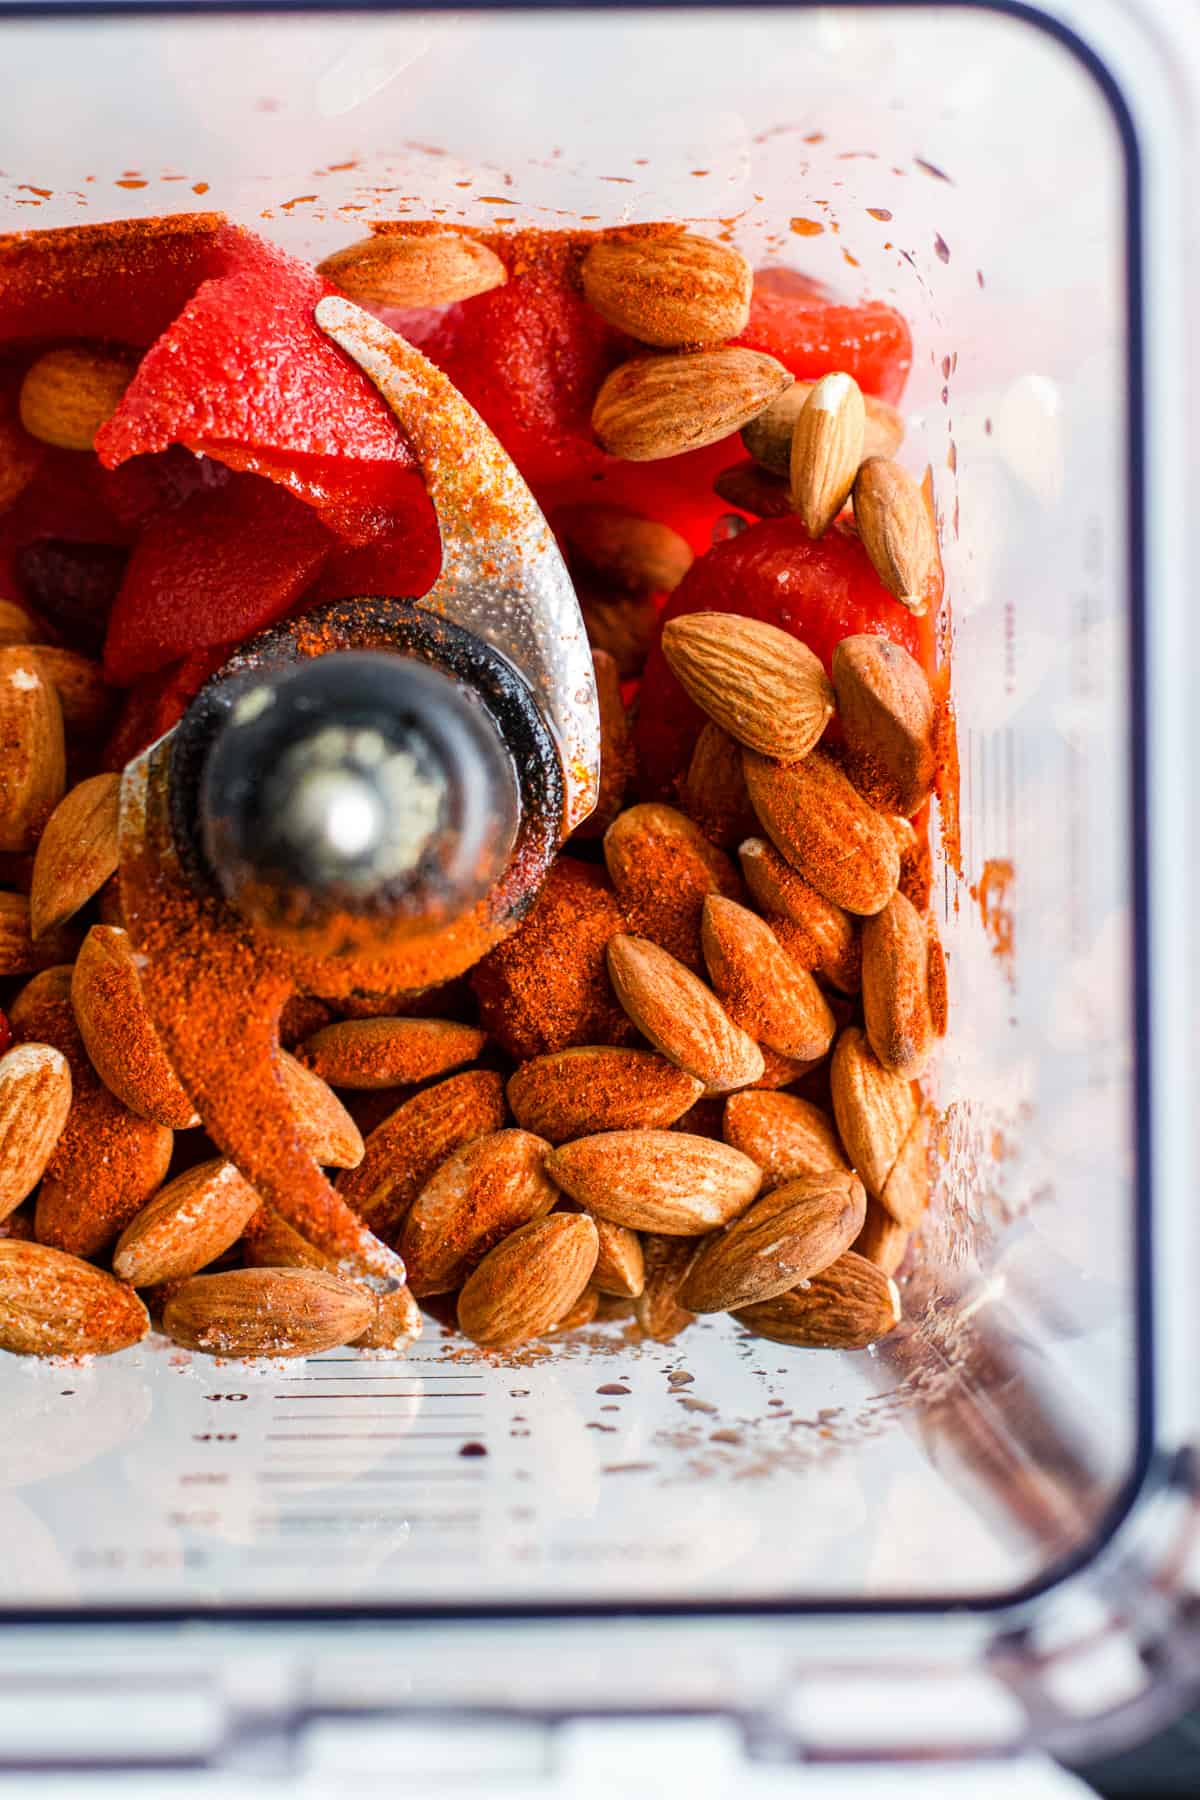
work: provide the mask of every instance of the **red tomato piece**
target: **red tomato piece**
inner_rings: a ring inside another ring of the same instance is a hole
[[[798,380],[812,381],[833,370],[851,373],[864,391],[893,403],[900,397],[911,365],[912,349],[910,329],[900,312],[880,301],[867,301],[852,305],[834,304],[820,298],[787,292],[756,281],[748,326],[735,343],[776,356]]]

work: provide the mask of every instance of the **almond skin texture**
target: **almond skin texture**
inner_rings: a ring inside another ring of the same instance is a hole
[[[76,737],[93,737],[108,730],[120,701],[120,691],[106,684],[100,664],[82,654],[64,647],[38,644],[37,654],[40,664],[57,693],[67,734]]]
[[[914,1079],[925,1070],[934,1036],[928,989],[928,936],[926,926],[909,900],[898,890],[879,914],[864,921],[862,938],[864,1015],[868,1040],[879,1061],[891,1072]]]
[[[287,1052],[278,1052],[277,1067],[293,1110],[302,1139],[316,1161],[326,1167],[354,1169],[362,1162],[365,1152],[364,1141],[352,1118],[326,1083]]]
[[[790,461],[790,485],[793,508],[802,516],[810,538],[819,538],[841,510],[849,496],[863,456],[866,422],[865,406],[860,389],[851,375],[834,371],[816,382],[798,415],[792,434]]]
[[[446,306],[492,290],[506,283],[507,273],[503,262],[487,246],[460,233],[437,229],[409,235],[401,231],[376,234],[337,251],[319,265],[317,270],[349,297],[369,307],[421,308]]]
[[[862,1185],[854,1174],[828,1171],[820,1175],[800,1177],[763,1196],[723,1232],[713,1234],[703,1242],[677,1297],[681,1305],[696,1313],[727,1311],[772,1299],[819,1273],[850,1248],[864,1224],[867,1201]]]
[[[68,924],[47,932],[36,943],[32,936],[31,903],[24,894],[0,892],[0,978],[34,973],[59,964],[74,955],[80,941],[80,934]]]
[[[681,805],[712,843],[729,850],[758,828],[750,802],[743,771],[740,745],[711,720],[707,720],[697,740],[681,790]]]
[[[695,1315],[679,1303],[678,1292],[704,1239],[697,1237],[681,1237],[647,1234],[642,1240],[645,1273],[643,1291],[634,1301],[634,1314],[640,1330],[654,1341],[669,1342],[695,1320]]]
[[[270,1208],[261,1206],[248,1222],[243,1242],[243,1255],[246,1266],[253,1268],[301,1268],[318,1269],[337,1275],[339,1270],[335,1260],[313,1245]],[[352,1341],[356,1348],[403,1350],[422,1334],[422,1314],[406,1285],[383,1293],[375,1294],[363,1287],[373,1304],[374,1316],[366,1331]]]
[[[103,773],[78,784],[65,795],[46,824],[35,855],[30,896],[31,933],[36,940],[67,921],[96,894],[117,868],[120,775]]]
[[[593,649],[592,655],[600,729],[600,771],[595,811],[576,831],[575,836],[586,839],[601,836],[620,813],[634,761],[629,722],[621,692],[621,676],[615,659],[602,649]]]
[[[488,1254],[465,1284],[459,1297],[457,1315],[460,1329],[477,1344],[489,1348],[506,1347],[549,1332],[572,1312],[588,1285],[599,1249],[595,1223],[586,1215],[560,1213],[522,1226]]]
[[[818,750],[795,764],[773,762],[748,749],[743,758],[751,801],[764,830],[784,859],[827,900],[851,913],[867,915],[880,911],[897,887],[900,867],[899,851],[885,818],[874,810],[835,763]]]
[[[821,1058],[832,1044],[835,1028],[832,1012],[812,976],[792,962],[767,923],[734,901],[711,895],[705,904],[702,931],[704,953],[714,987],[730,1017],[760,1043],[789,1058],[805,1062]]]
[[[640,1238],[633,1230],[606,1220],[595,1219],[598,1238],[598,1255],[590,1280],[596,1292],[619,1297],[635,1298],[642,1293],[645,1278],[643,1250]]]
[[[936,771],[934,740],[935,709],[927,677],[915,659],[901,646],[871,633],[844,638],[836,647],[832,659],[833,684],[847,752],[847,766],[855,782],[879,809],[908,818],[917,812],[932,790]]]
[[[854,513],[861,540],[881,582],[908,610],[920,616],[928,608],[928,593],[936,580],[938,561],[936,535],[920,487],[901,465],[884,457],[872,457],[862,463],[854,484]]]
[[[148,1333],[150,1322],[144,1305],[130,1288],[89,1264],[51,1248],[13,1238],[0,1241],[0,1350],[22,1355],[75,1357],[112,1354],[136,1344]]]
[[[163,1329],[172,1340],[192,1350],[215,1356],[244,1357],[294,1357],[312,1355],[353,1341],[373,1324],[374,1306],[370,1293],[347,1279],[314,1269],[244,1269],[190,1277],[172,1295],[163,1312]]]
[[[42,830],[66,790],[66,771],[63,715],[57,692],[41,661],[40,652],[27,646],[18,645],[0,648],[0,852],[26,852],[34,849]]]
[[[876,1265],[885,1276],[894,1276],[904,1259],[911,1240],[911,1232],[897,1224],[877,1200],[869,1200],[863,1229],[852,1247],[855,1253]]]
[[[788,481],[764,470],[754,461],[744,460],[720,472],[713,482],[714,492],[731,506],[763,519],[790,516],[794,510]]]
[[[767,409],[742,430],[742,440],[751,457],[764,469],[778,476],[788,477],[790,473],[792,440],[795,423],[816,384],[797,381]],[[903,440],[904,431],[903,418],[893,406],[870,395],[864,395],[865,419],[862,457],[893,456]]]
[[[739,858],[747,888],[794,962],[824,978],[831,985],[846,993],[857,993],[861,986],[861,945],[855,920],[845,911],[823,897],[765,839],[753,836],[740,843]]]
[[[632,596],[671,592],[677,587],[695,559],[687,541],[669,526],[603,502],[584,503],[556,508],[552,523],[565,545],[570,566],[592,580]]]
[[[479,1138],[499,1131],[506,1120],[502,1077],[491,1071],[467,1071],[423,1090],[390,1113],[367,1137],[364,1156],[358,1167],[337,1176],[337,1189],[377,1235],[390,1242],[399,1230],[417,1196],[439,1168],[457,1150]]]
[[[521,1126],[554,1144],[599,1132],[643,1128],[666,1128],[682,1116],[704,1091],[703,1082],[650,1051],[602,1046],[573,1048],[539,1057],[521,1066],[509,1080],[507,1092],[511,1110]]]
[[[27,433],[45,444],[71,451],[93,451],[96,432],[114,415],[137,366],[137,354],[93,346],[69,346],[46,352],[31,365],[23,379],[19,399],[20,422]]]
[[[657,802],[648,802],[626,809],[610,826],[604,837],[604,859],[630,930],[650,940],[697,972],[702,966],[701,923],[704,899],[714,892],[738,898],[742,886],[733,863],[682,811]]]
[[[724,1140],[742,1152],[760,1167],[767,1185],[773,1187],[803,1176],[820,1175],[827,1171],[849,1172],[850,1167],[831,1118],[819,1107],[798,1095],[764,1092],[747,1092],[731,1096],[725,1103]]]
[[[641,342],[663,349],[719,343],[744,331],[749,319],[752,273],[745,258],[728,246],[686,232],[659,237],[614,235],[601,237],[585,255],[581,272],[584,295],[607,322]]]
[[[603,650],[614,658],[622,680],[635,679],[641,675],[656,635],[658,612],[652,596],[633,596],[577,582],[577,593],[589,642],[594,651]]]
[[[230,1163],[218,1158],[195,1166],[163,1187],[121,1233],[113,1258],[114,1273],[138,1288],[197,1273],[220,1256],[236,1242],[261,1203],[257,1192]]]
[[[199,1122],[195,1109],[172,1069],[153,1024],[143,996],[134,950],[126,931],[117,927],[94,925],[85,939],[74,968],[72,996],[76,1019],[90,1059],[103,1083],[132,1113],[173,1129],[186,1129]]]
[[[560,1195],[544,1164],[550,1145],[539,1137],[521,1130],[506,1130],[474,1141],[454,1153],[433,1175],[410,1209],[400,1236],[399,1249],[407,1267],[410,1287],[417,1297],[450,1291],[503,1239],[518,1228],[550,1212]]]
[[[748,1157],[718,1141],[677,1131],[644,1130],[612,1132],[590,1136],[559,1147],[547,1159],[548,1172],[561,1188],[597,1216],[632,1229],[673,1236],[691,1236],[717,1228],[741,1212],[757,1194],[762,1179],[759,1169]]]
[[[0,1058],[0,1221],[8,1217],[33,1190],[41,1178],[66,1123],[71,1101],[71,1078],[69,1064],[59,1051],[45,1044],[20,1043]]]
[[[894,1283],[879,1267],[849,1250],[826,1270],[811,1278],[807,1286],[736,1312],[735,1317],[757,1335],[784,1344],[807,1348],[851,1350],[864,1348],[886,1335],[899,1323],[901,1312],[899,1294]]]
[[[702,1082],[710,1092],[724,1092],[749,1085],[763,1074],[763,1056],[756,1043],[731,1020],[713,993],[679,961],[644,938],[619,934],[611,939],[608,948],[608,970],[617,996],[633,1023],[659,1052]]]
[[[871,1196],[879,1199],[918,1114],[918,1102],[912,1085],[906,1078],[892,1074],[879,1063],[861,1030],[852,1026],[841,1033],[835,1047],[831,1068],[831,1090],[839,1134],[847,1153]]]
[[[487,1038],[478,1028],[453,1021],[415,1017],[380,1017],[333,1022],[314,1033],[296,1053],[299,1061],[333,1087],[355,1090],[371,1090],[422,1081],[476,1059]]]
[[[930,1192],[929,1153],[930,1114],[923,1110],[915,1120],[905,1140],[879,1197],[883,1209],[901,1226],[909,1231],[916,1227],[928,1205]]]
[[[789,633],[766,623],[734,614],[701,612],[685,615],[664,625],[661,647],[671,669],[691,699],[733,738],[766,756],[790,762],[805,757],[821,737],[834,709],[834,690],[817,656]]]
[[[640,358],[620,365],[602,384],[592,412],[592,425],[599,443],[609,454],[631,461],[659,460],[714,443],[742,427],[791,383],[792,377],[782,365],[767,354],[739,348],[725,347],[682,354]]]

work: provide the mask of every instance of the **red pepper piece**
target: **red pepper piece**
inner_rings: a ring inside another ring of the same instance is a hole
[[[911,652],[928,669],[932,666],[933,626],[931,616],[916,618],[882,587],[854,531],[837,523],[817,542],[809,539],[799,516],[762,521],[714,548],[692,566],[664,611],[663,621],[698,610],[737,613],[778,626],[807,644],[829,669],[834,647],[846,635],[869,632],[890,638]],[[636,740],[643,776],[651,791],[666,792],[686,764],[705,717],[681,689],[657,644],[649,658],[640,691]]]
[[[128,692],[120,715],[102,755],[102,767],[109,770],[119,770],[173,727],[183,715],[191,700],[209,678],[226,660],[236,646],[228,644],[202,651],[138,680]]]
[[[833,304],[807,295],[778,291],[776,285],[756,279],[748,326],[735,343],[776,356],[798,380],[812,381],[833,370],[851,373],[864,391],[893,403],[900,397],[911,365],[912,349],[910,329],[901,314],[881,301],[867,301],[852,305]]]
[[[177,509],[163,514],[146,527],[135,547],[109,622],[104,661],[107,678],[122,686],[191,652],[239,640],[285,614],[310,584],[333,541],[313,512],[279,487],[253,476],[235,476],[221,489],[196,494]]]
[[[670,526],[684,537],[698,557],[711,548],[713,527],[732,508],[712,491],[717,475],[746,454],[736,434],[714,445],[656,462],[628,463],[609,458],[602,472],[537,488],[538,502],[549,515],[562,505],[595,502],[617,505]]]
[[[302,611],[327,600],[366,597],[420,598],[437,580],[441,564],[440,538],[433,509],[420,479],[410,474],[411,489],[403,509],[398,509],[389,530],[365,547],[336,546],[322,566],[316,580],[296,610]]]

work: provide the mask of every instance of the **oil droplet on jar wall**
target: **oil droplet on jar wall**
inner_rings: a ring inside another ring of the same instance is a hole
[[[940,261],[944,264],[948,264],[950,260],[950,249],[940,234],[935,234],[934,243],[934,251]]]
[[[818,235],[824,232],[825,227],[822,222],[810,218],[794,217],[790,221],[790,229],[794,234],[807,237]]]
[[[868,207],[866,210],[869,216],[881,222],[890,222],[893,218],[893,214],[890,210],[880,207]]]

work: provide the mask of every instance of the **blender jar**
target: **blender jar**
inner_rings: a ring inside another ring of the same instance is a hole
[[[1187,901],[1195,860],[1186,688],[1197,659],[1185,625],[1194,378],[1183,306],[1196,109],[1194,54],[1166,8],[1060,4],[481,9],[1,6],[0,229],[10,232],[214,208],[314,262],[363,234],[368,221],[430,216],[483,227],[671,219],[734,240],[749,256],[897,304],[914,330],[905,462],[932,468],[945,563],[961,783],[961,871],[940,843],[935,908],[949,958],[951,1027],[936,1080],[943,1166],[898,1331],[870,1352],[816,1357],[745,1337],[722,1317],[665,1346],[597,1333],[544,1357],[477,1358],[429,1333],[399,1362],[336,1353],[279,1367],[180,1359],[153,1343],[96,1366],[64,1369],[0,1358],[0,1769],[192,1764],[234,1771],[579,1778],[639,1754],[638,1719],[672,1744],[670,1769],[763,1780],[789,1760],[1008,1757],[1005,1780],[1035,1779],[1030,1747],[1096,1749],[1148,1728],[1192,1681],[1197,1597],[1189,1189],[1196,1164]]]

